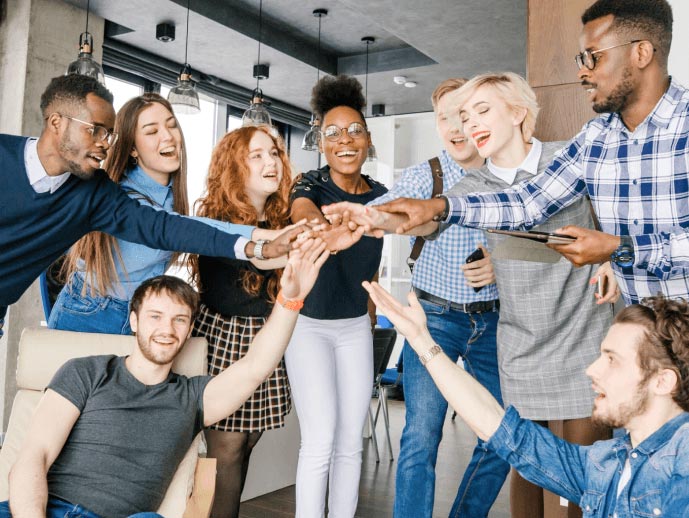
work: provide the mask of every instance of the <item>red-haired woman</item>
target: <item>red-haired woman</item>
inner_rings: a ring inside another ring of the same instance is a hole
[[[197,202],[197,211],[199,215],[227,222],[278,230],[289,224],[288,198],[291,181],[291,169],[282,139],[274,136],[268,126],[242,127],[225,135],[214,149],[209,170],[206,195]],[[202,303],[192,335],[204,337],[208,341],[209,374],[217,375],[243,357],[276,301],[281,270],[257,270],[248,262],[202,256],[190,258],[193,275],[198,285]],[[218,459],[216,493],[212,514],[213,518],[238,516],[240,498],[246,477],[250,454],[264,431],[283,426],[285,416],[291,409],[290,390],[284,365],[282,361],[276,370],[234,414],[211,426],[206,432],[209,456]]]

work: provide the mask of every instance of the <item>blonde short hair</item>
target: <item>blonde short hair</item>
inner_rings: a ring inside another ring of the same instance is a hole
[[[467,78],[451,78],[443,81],[436,87],[432,94],[431,99],[434,111],[437,111],[437,106],[440,99],[441,98],[448,93],[457,90],[467,82]]]
[[[451,95],[450,103],[453,107],[452,111],[457,113],[466,101],[470,97],[482,86],[491,86],[505,102],[513,109],[526,108],[526,115],[521,125],[522,136],[525,142],[529,142],[534,134],[539,108],[535,93],[523,77],[512,72],[504,72],[502,73],[488,73],[479,75],[472,78]]]

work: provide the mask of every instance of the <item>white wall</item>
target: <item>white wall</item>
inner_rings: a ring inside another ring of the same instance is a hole
[[[689,27],[689,1],[685,0],[668,0],[672,7],[674,20],[673,29],[673,40],[669,60],[669,72],[677,81],[685,86],[689,87],[689,59],[688,55],[689,47],[689,32],[686,27]]]

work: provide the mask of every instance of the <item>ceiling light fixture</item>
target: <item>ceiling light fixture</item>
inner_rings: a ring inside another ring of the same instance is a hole
[[[375,42],[375,38],[371,36],[365,36],[360,40],[366,44],[366,57],[365,80],[365,101],[368,106],[368,83],[369,61],[369,46]],[[377,161],[377,155],[375,147],[372,143],[368,148],[366,162],[372,162]]]
[[[250,126],[262,124],[271,125],[272,121],[269,113],[264,103],[263,93],[259,87],[260,80],[268,77],[268,66],[261,64],[260,59],[262,28],[262,0],[260,0],[259,7],[258,51],[257,65],[254,65],[253,74],[257,81],[256,87],[253,91],[249,108],[244,113],[242,117],[242,126]]]
[[[316,113],[311,113],[310,127],[304,136],[301,146],[302,149],[308,151],[318,151],[318,146],[320,131],[320,122],[316,117]],[[315,9],[312,14],[318,18],[318,42],[317,65],[317,84],[320,77],[321,38],[321,28],[322,18],[328,14],[328,10],[320,8],[321,9]]]
[[[405,76],[394,76],[393,78],[393,82],[398,85],[403,85],[406,81],[407,83],[407,77]]]
[[[404,86],[408,88],[414,88],[417,86],[417,82],[413,81],[406,81],[405,83],[404,81]]]
[[[187,0],[187,17],[185,47],[185,53],[184,64],[180,72],[176,86],[170,90],[167,98],[176,113],[191,114],[200,112],[200,104],[198,94],[191,79],[191,68],[187,60],[188,54],[189,18],[190,12],[190,0]]]
[[[169,42],[174,41],[175,37],[175,25],[167,22],[163,22],[156,26],[156,39],[162,42]]]
[[[97,79],[101,84],[105,85],[104,73],[102,67],[92,56],[93,44],[93,37],[88,31],[88,25],[90,9],[90,0],[87,3],[86,24],[85,31],[80,35],[79,42],[79,53],[76,60],[69,64],[66,75],[75,74],[85,75]]]

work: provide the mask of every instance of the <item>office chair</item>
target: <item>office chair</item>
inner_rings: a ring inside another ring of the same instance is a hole
[[[376,427],[378,418],[381,411],[384,419],[387,442],[390,456],[390,462],[394,461],[389,429],[389,417],[387,399],[387,386],[381,382],[382,376],[385,372],[396,341],[397,334],[394,328],[375,328],[373,332],[373,356],[374,376],[373,387],[377,394],[377,408],[376,406],[375,416],[369,406],[369,422],[371,430],[371,435],[376,455],[376,463],[380,462],[376,432]]]

